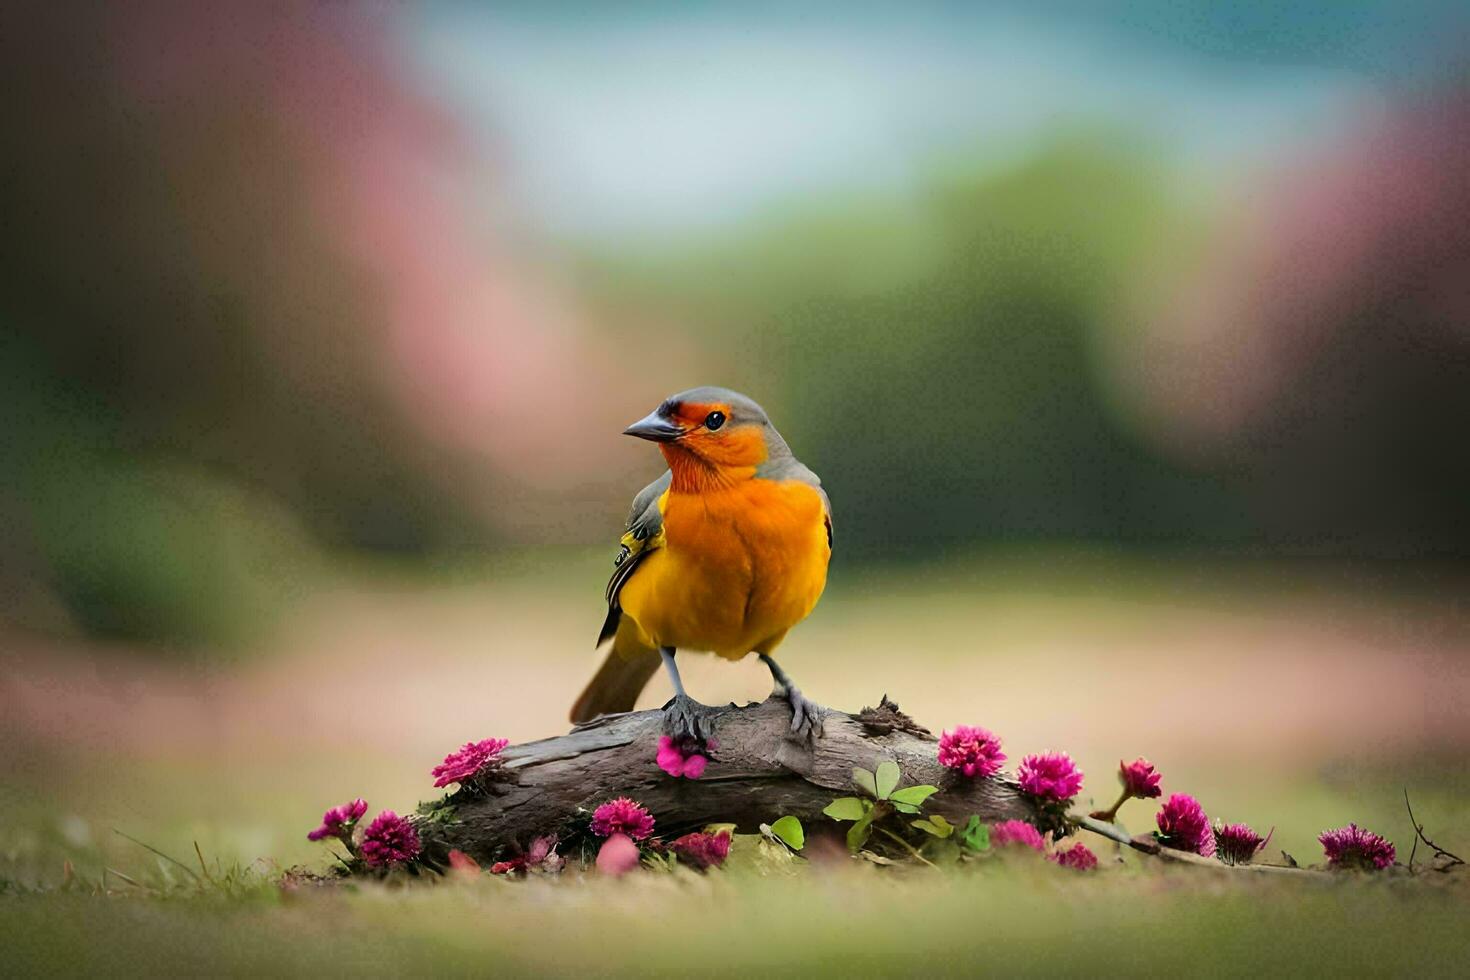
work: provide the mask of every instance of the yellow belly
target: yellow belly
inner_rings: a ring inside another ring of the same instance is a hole
[[[641,640],[651,645],[712,652],[736,660],[753,651],[770,653],[788,630],[811,612],[823,592],[830,553],[821,498],[814,489],[803,483],[747,480],[726,488],[694,494],[667,494],[663,504],[665,545],[647,556],[619,593],[623,614],[637,625]]]

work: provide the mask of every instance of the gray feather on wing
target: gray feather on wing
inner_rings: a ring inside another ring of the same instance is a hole
[[[625,528],[637,542],[646,543],[657,537],[662,528],[662,515],[657,500],[671,487],[672,473],[667,470],[663,475],[648,485],[635,496]],[[614,570],[605,590],[605,596],[609,609],[597,641],[599,647],[615,635],[621,618],[621,609],[617,598],[623,586],[641,562],[653,549],[641,546],[636,552],[624,544],[614,560]]]
[[[647,540],[656,536],[662,527],[662,514],[658,506],[658,500],[671,487],[672,473],[666,470],[660,477],[649,484],[635,496],[626,525],[626,530],[631,531],[638,540]]]

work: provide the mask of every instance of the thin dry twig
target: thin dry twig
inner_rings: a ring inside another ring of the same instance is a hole
[[[211,884],[215,884],[214,880],[208,869],[200,847],[197,841],[193,841],[194,849],[198,858],[201,870],[205,878]]]
[[[875,826],[874,828],[897,843],[905,849],[910,855],[926,865],[937,870],[937,866],[927,859],[915,848],[901,837],[886,828],[879,826]]]
[[[1418,843],[1421,841],[1434,852],[1435,856],[1448,861],[1438,870],[1446,870],[1450,867],[1467,863],[1463,859],[1444,849],[1428,838],[1424,831],[1424,826],[1418,822],[1413,812],[1406,786],[1404,796],[1407,812],[1416,835],[1409,861],[1409,872],[1414,872],[1414,863]]]
[[[105,877],[108,873],[118,878],[126,883],[138,888],[144,888],[144,886],[134,879],[116,869],[104,866],[104,890],[105,888]]]

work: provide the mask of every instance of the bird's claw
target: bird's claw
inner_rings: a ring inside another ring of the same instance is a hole
[[[719,710],[698,702],[685,695],[676,695],[663,707],[663,728],[665,733],[676,739],[693,739],[703,743],[708,742],[714,733],[714,722]]]
[[[825,733],[823,723],[826,709],[807,698],[794,686],[777,687],[776,694],[788,702],[792,709],[793,715],[790,727],[791,734],[802,741],[810,741],[820,737]]]

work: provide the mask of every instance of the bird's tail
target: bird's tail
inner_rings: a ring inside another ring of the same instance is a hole
[[[642,691],[661,663],[661,659],[657,651],[640,643],[627,635],[627,631],[619,631],[605,661],[572,707],[570,717],[573,723],[587,722],[600,715],[631,711]]]

